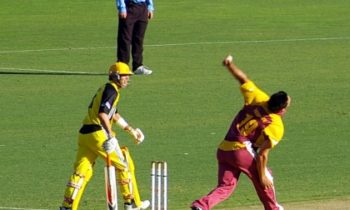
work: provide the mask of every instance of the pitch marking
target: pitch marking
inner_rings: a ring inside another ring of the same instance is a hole
[[[155,44],[143,45],[146,47],[158,47],[177,46],[181,46],[202,45],[225,44],[242,44],[263,43],[285,42],[290,42],[311,41],[319,41],[340,40],[346,40],[350,39],[350,37],[321,37],[317,38],[303,38],[285,39],[263,40],[255,40],[229,41],[207,42],[197,42],[179,43],[159,44]],[[44,49],[40,49],[18,50],[6,50],[0,51],[0,54],[23,53],[30,52],[58,51],[82,50],[110,49],[116,47],[79,47],[77,48],[60,48]]]

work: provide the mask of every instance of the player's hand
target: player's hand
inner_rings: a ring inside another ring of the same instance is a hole
[[[148,19],[152,19],[154,15],[152,11],[151,13],[149,10],[148,15]]]
[[[127,12],[120,12],[119,14],[119,18],[124,19],[126,19],[127,15]]]
[[[134,138],[136,144],[139,144],[143,142],[145,137],[142,131],[138,128],[134,129],[135,128],[130,128],[130,130],[128,131],[130,135]]]
[[[226,57],[225,58],[223,61],[223,65],[226,66],[230,65],[233,61],[233,59],[232,55],[229,55]]]
[[[267,189],[273,188],[273,183],[268,177],[264,176],[263,176],[260,181],[261,181],[261,185],[265,188],[264,189],[268,188]]]
[[[103,147],[106,152],[106,153],[110,154],[111,153],[116,149],[117,143],[117,139],[114,137],[112,137],[108,139],[103,143]]]

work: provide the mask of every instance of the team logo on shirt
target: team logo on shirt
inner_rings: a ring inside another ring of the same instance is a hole
[[[106,102],[105,105],[109,110],[111,108],[111,104],[108,102]]]

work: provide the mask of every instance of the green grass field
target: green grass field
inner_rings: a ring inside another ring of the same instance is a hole
[[[150,161],[155,160],[167,160],[169,167],[169,210],[186,210],[192,201],[209,192],[216,185],[216,146],[222,140],[232,119],[243,103],[237,83],[220,64],[227,53],[233,53],[237,64],[261,87],[269,93],[282,89],[286,90],[294,99],[285,119],[286,131],[284,140],[270,154],[269,164],[274,172],[278,200],[282,203],[346,197],[350,197],[349,131],[350,117],[349,99],[350,19],[349,11],[350,2],[346,0],[327,1],[323,0],[242,1],[232,0],[194,0],[160,1],[154,0],[156,8],[155,18],[151,21],[146,35],[144,56],[145,64],[153,68],[155,73],[148,77],[133,77],[130,87],[123,91],[119,110],[131,124],[143,129],[147,138],[143,144],[135,146],[125,133],[120,132],[117,138],[130,148],[137,168],[137,175],[141,193],[145,199],[150,198]],[[58,71],[104,73],[115,58],[115,46],[117,19],[114,1],[83,0],[0,0],[0,89],[1,93],[0,114],[1,119],[0,152],[0,209],[56,209],[61,203],[65,186],[72,169],[72,165],[75,157],[77,133],[91,98],[99,86],[108,78],[104,76],[61,75],[47,74],[10,74],[16,72]],[[103,161],[99,160],[95,166],[94,177],[88,186],[81,203],[81,210],[105,209]],[[214,209],[228,209],[233,207],[260,204],[251,184],[246,177],[242,176],[234,195]]]

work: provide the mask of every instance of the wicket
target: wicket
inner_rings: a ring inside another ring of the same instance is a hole
[[[167,162],[163,161],[152,161],[151,166],[152,164],[151,175],[151,185],[152,194],[151,209],[154,210],[167,210]]]

